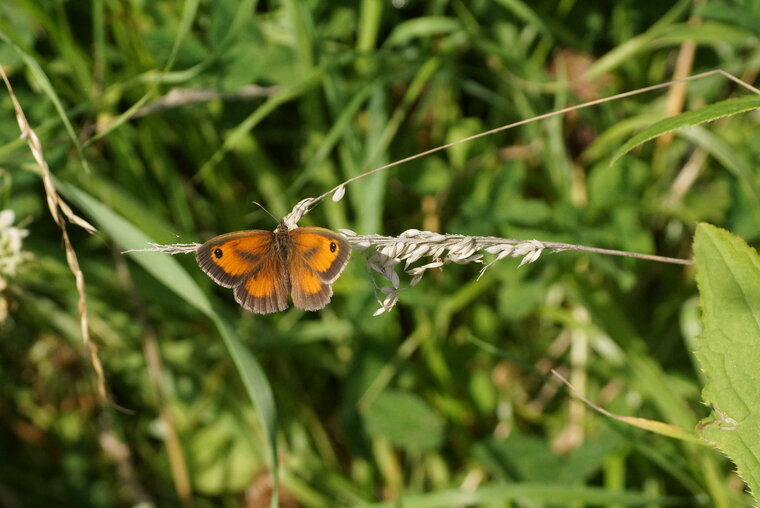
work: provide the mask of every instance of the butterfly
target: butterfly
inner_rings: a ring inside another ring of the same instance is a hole
[[[219,285],[233,288],[236,301],[243,307],[255,313],[266,314],[281,311],[288,307],[288,295],[292,297],[294,307],[315,312],[328,304],[333,293],[331,285],[343,271],[350,257],[350,246],[345,237],[328,229],[316,227],[298,227],[290,230],[282,221],[274,232],[263,230],[248,230],[229,233],[212,238],[197,249],[196,260],[200,268]]]

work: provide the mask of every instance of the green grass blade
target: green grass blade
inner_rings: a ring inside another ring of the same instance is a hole
[[[440,17],[428,17],[418,18],[399,24],[384,43],[386,47],[402,46],[409,43],[415,39],[433,36],[438,36],[449,35],[458,31],[462,30],[462,24],[456,19],[442,16]]]
[[[5,33],[0,30],[0,40],[4,41],[11,46],[26,64],[32,76],[36,79],[37,83],[54,106],[57,113],[62,122],[71,141],[79,154],[81,162],[85,169],[89,172],[90,170],[87,159],[84,155],[82,146],[76,134],[58,94],[48,78],[46,73],[36,60],[11,41]],[[22,108],[26,106],[22,104]]]
[[[248,394],[256,409],[266,432],[270,454],[269,458],[275,481],[274,503],[277,496],[278,474],[278,464],[276,442],[276,410],[270,384],[258,360],[246,350],[232,328],[212,307],[211,303],[192,278],[172,256],[155,253],[132,253],[131,257],[146,270],[182,298],[212,319],[220,334],[235,365]],[[90,196],[71,185],[58,182],[56,184],[61,193],[84,210],[93,220],[100,230],[104,231],[115,241],[126,248],[143,248],[150,240],[141,231]]]
[[[173,66],[182,43],[187,36],[194,22],[198,10],[199,0],[187,0],[184,5],[178,31],[175,37],[170,54],[165,64],[159,74],[162,75],[169,72]],[[158,93],[158,82],[154,82],[148,90],[133,104],[125,111],[94,136],[87,141],[88,146],[98,140],[107,136],[126,122],[132,119],[133,114],[142,107],[152,98]]]
[[[405,507],[416,508],[431,508],[475,505],[481,503],[494,503],[526,499],[549,502],[555,505],[567,506],[575,503],[582,504],[604,505],[615,504],[619,506],[641,506],[649,504],[658,504],[665,505],[682,503],[686,500],[633,492],[607,491],[597,488],[571,486],[541,483],[518,483],[501,485],[488,485],[473,491],[451,490],[404,496],[392,501],[362,505],[361,506],[377,508]]]
[[[267,377],[260,363],[244,346],[229,324],[216,313],[213,313],[212,319],[220,334],[240,375],[249,397],[254,403],[268,439],[269,459],[271,469],[274,480],[274,484],[271,502],[272,507],[278,506],[279,481],[277,445],[276,436],[277,416],[273,393]]]
[[[611,166],[621,157],[636,147],[651,139],[686,126],[691,126],[760,108],[760,96],[753,96],[731,99],[710,105],[669,118],[660,121],[633,137],[614,154],[610,162]]]
[[[638,54],[647,51],[651,44],[662,32],[667,30],[672,22],[684,14],[691,6],[692,2],[689,0],[681,0],[672,7],[665,16],[664,16],[648,30],[641,34],[631,38],[620,44],[596,61],[589,69],[585,76],[588,80],[594,80],[607,73],[621,66],[628,62]]]
[[[166,62],[163,69],[165,71],[170,70],[173,66],[182,43],[189,34],[196,17],[200,0],[185,0],[182,11],[182,15],[169,57]]]
[[[198,171],[196,178],[202,180],[216,167],[226,154],[230,151],[260,122],[284,103],[291,101],[320,84],[326,72],[323,67],[315,67],[309,71],[303,79],[284,89],[276,95],[271,97],[241,122],[225,139],[224,144],[203,165]]]
[[[73,186],[56,180],[56,186],[63,195],[85,211],[88,216],[92,218],[98,229],[104,232],[117,243],[126,249],[134,249],[145,248],[151,239],[125,219],[106,207],[89,195]],[[208,316],[214,315],[210,301],[180,264],[173,257],[154,253],[133,253],[129,255],[148,272],[183,299]]]
[[[352,126],[351,122],[355,120],[356,115],[359,110],[368,100],[372,93],[375,93],[380,85],[377,83],[371,83],[355,93],[348,103],[343,107],[339,115],[332,125],[315,153],[310,159],[307,166],[296,178],[289,188],[290,192],[295,195],[309,179],[313,177],[320,164],[324,162],[340,140]]]
[[[528,4],[519,0],[497,0],[497,3],[510,12],[517,18],[522,20],[528,25],[538,29],[544,35],[548,37],[552,37],[551,31],[542,20],[540,16],[535,11],[530,8]]]
[[[695,15],[708,19],[718,20],[727,23],[743,27],[745,30],[753,31],[756,35],[760,35],[760,14],[749,9],[744,8],[740,5],[736,5],[716,3],[706,3],[702,4],[697,4],[695,10]]]
[[[741,45],[747,38],[752,36],[752,34],[741,28],[714,22],[704,22],[700,24],[686,23],[674,25],[651,43],[654,45],[677,45],[687,42],[692,42],[700,45],[717,44]]]

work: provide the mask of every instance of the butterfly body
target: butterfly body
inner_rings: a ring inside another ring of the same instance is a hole
[[[220,285],[234,288],[235,299],[243,307],[256,313],[266,314],[283,310],[288,307],[288,295],[292,296],[293,304],[298,308],[311,311],[321,309],[330,301],[332,294],[332,284],[345,268],[350,256],[350,245],[343,236],[328,229],[315,227],[300,227],[291,230],[281,222],[275,231],[255,230],[238,231],[216,237],[203,244],[196,252],[196,260],[201,269]]]

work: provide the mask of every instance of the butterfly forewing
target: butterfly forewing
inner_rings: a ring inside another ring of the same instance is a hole
[[[301,227],[290,231],[291,243],[291,252],[288,260],[304,259],[306,265],[318,273],[321,280],[329,284],[337,279],[347,264],[350,256],[350,246],[345,237],[328,229],[315,227]]]
[[[196,252],[196,260],[201,269],[205,272],[216,282],[225,287],[237,287],[245,280],[248,273],[260,266],[267,257],[271,255],[274,248],[274,233],[262,230],[249,230],[247,231],[240,231],[218,236],[204,243]]]

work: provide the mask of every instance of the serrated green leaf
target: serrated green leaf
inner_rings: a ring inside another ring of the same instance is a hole
[[[634,148],[656,137],[683,127],[696,125],[706,122],[713,121],[720,118],[760,108],[760,96],[753,95],[736,99],[731,99],[680,114],[660,121],[633,137],[614,154],[610,163],[611,167],[618,159]]]
[[[739,473],[755,495],[760,491],[760,369],[760,259],[755,251],[742,240],[726,231],[707,224],[699,224],[695,235],[694,252],[702,312],[703,330],[697,339],[697,356],[708,380],[703,391],[703,400],[714,409],[714,415],[700,423],[703,438],[716,445],[736,463]]]

